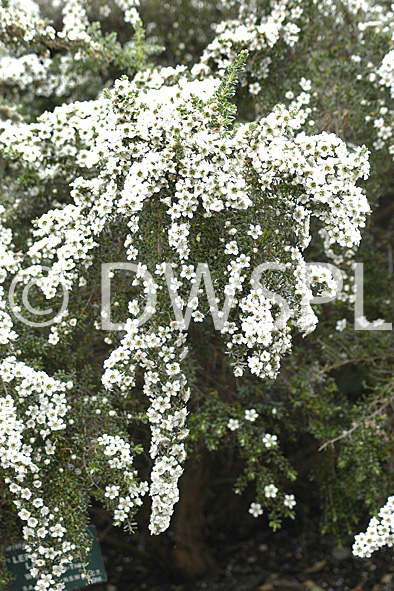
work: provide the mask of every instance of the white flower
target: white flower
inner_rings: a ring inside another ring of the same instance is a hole
[[[284,501],[284,505],[289,508],[292,509],[296,504],[295,498],[293,494],[287,494],[289,495],[285,495]]]
[[[245,412],[245,419],[251,422],[253,422],[257,419],[258,415],[258,414],[255,409],[247,409]]]
[[[273,484],[269,484],[264,487],[264,493],[267,498],[274,498],[277,496],[278,488]]]
[[[116,498],[119,494],[119,486],[111,485],[109,486],[107,486],[106,489],[105,496],[112,500],[112,499]]]
[[[338,321],[337,320],[336,326],[336,330],[340,332],[341,332],[346,328],[347,322],[346,318],[345,318]]]
[[[260,504],[258,503],[252,502],[249,509],[249,513],[254,517],[256,518],[261,515],[263,514],[263,510]]]
[[[52,331],[48,338],[48,342],[53,345],[57,344],[59,341],[59,335],[57,331]]]
[[[195,322],[203,322],[204,318],[205,318],[204,314],[203,314],[198,310],[194,312],[193,311],[192,316]]]
[[[262,439],[263,443],[264,444],[266,448],[271,448],[277,446],[278,439],[276,435],[266,434],[265,434]]]
[[[230,418],[227,424],[227,427],[232,431],[233,431],[237,430],[240,426],[240,424],[238,420],[236,419]]]
[[[225,250],[225,254],[229,255],[232,254],[238,254],[239,251],[238,248],[236,241],[230,241],[230,242],[226,244]]]
[[[250,225],[249,229],[247,233],[249,235],[255,240],[257,240],[263,233],[263,232],[260,225],[258,224],[256,225]]]
[[[38,528],[36,533],[39,538],[45,538],[48,532],[48,531],[45,527],[42,527]]]
[[[28,520],[31,514],[31,513],[24,508],[18,513],[18,514],[21,519],[26,521],[27,520]]]

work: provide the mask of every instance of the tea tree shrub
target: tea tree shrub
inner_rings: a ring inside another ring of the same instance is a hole
[[[61,576],[73,559],[87,559],[87,509],[93,498],[111,512],[114,524],[135,530],[134,515],[144,502],[150,503],[149,533],[158,535],[170,527],[186,459],[193,459],[201,445],[210,451],[232,448],[241,468],[233,476],[234,493],[255,490],[248,512],[255,518],[265,515],[274,530],[297,512],[295,489],[300,462],[286,451],[286,444],[315,457],[307,477],[317,480],[324,509],[323,531],[354,531],[366,505],[377,511],[392,491],[392,343],[384,320],[366,321],[389,316],[392,290],[391,199],[393,93],[392,58],[393,13],[385,4],[322,2],[176,2],[168,7],[169,35],[154,1],[105,3],[74,0],[63,2],[2,2],[0,9],[0,148],[1,152],[0,303],[0,409],[1,535],[6,542],[19,531],[32,558],[36,590],[62,589]],[[363,534],[357,535],[353,553],[364,556],[391,542],[392,496]],[[355,328],[351,325],[360,289],[358,256],[366,262],[365,306]],[[357,387],[348,389],[351,367],[357,373]],[[313,306],[316,297],[336,302]],[[367,221],[376,208],[376,224]],[[217,358],[216,369],[207,358]]]

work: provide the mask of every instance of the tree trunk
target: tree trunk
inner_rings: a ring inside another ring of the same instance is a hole
[[[207,574],[216,575],[219,571],[218,565],[204,542],[205,523],[204,508],[208,495],[208,488],[211,463],[211,458],[206,454],[202,454],[203,458],[197,462],[187,462],[184,473],[180,480],[180,500],[176,507],[172,522],[171,529],[174,536],[174,545],[169,549],[161,548],[161,558],[166,560],[166,564],[172,575],[180,580],[197,579]],[[167,557],[163,556],[163,550],[168,555]]]

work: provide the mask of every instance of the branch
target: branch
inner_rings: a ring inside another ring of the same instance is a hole
[[[366,417],[365,416],[358,422],[353,425],[352,428],[344,432],[340,435],[328,441],[318,448],[319,452],[323,450],[330,445],[333,447],[336,442],[350,435],[354,431],[362,425],[370,421],[375,417],[382,414],[383,410],[394,401],[394,396],[391,396],[377,409],[372,413]],[[390,383],[386,389],[387,393],[394,389],[394,383]]]

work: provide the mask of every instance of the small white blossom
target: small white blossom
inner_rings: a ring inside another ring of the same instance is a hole
[[[251,422],[253,422],[258,418],[258,414],[256,410],[254,409],[248,409],[246,410],[245,411],[245,419]]]
[[[292,509],[296,504],[295,498],[293,494],[289,494],[284,496],[284,505],[289,508]]]
[[[253,502],[252,502],[249,509],[249,512],[252,516],[256,518],[261,515],[263,514],[263,510],[261,506],[261,504]]]
[[[231,418],[228,422],[227,425],[228,428],[232,431],[239,429],[240,425],[239,420]]]
[[[264,487],[264,493],[267,498],[274,498],[277,496],[278,488],[273,484],[269,484]]]
[[[266,448],[269,448],[276,447],[278,442],[278,437],[275,435],[269,434],[265,434],[262,438],[263,443]]]

